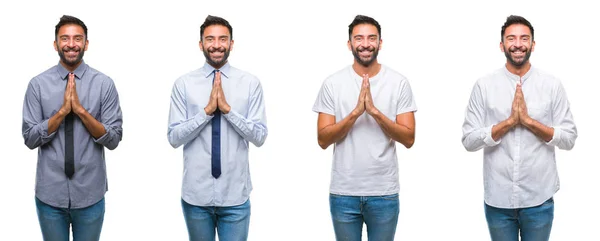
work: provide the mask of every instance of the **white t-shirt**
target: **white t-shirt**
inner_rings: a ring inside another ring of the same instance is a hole
[[[386,135],[372,116],[365,112],[356,121],[352,128],[344,138],[334,144],[334,152],[330,191],[333,194],[353,196],[374,196],[395,194],[399,192],[398,166],[395,141]],[[326,78],[313,107],[314,112],[334,115],[337,123],[350,114],[357,104],[362,82],[362,78],[353,69],[351,65]],[[390,119],[395,122],[397,115],[408,112],[413,112],[417,110],[410,85],[405,77],[399,73],[383,65],[377,75],[370,78],[370,87],[375,107],[377,108]]]

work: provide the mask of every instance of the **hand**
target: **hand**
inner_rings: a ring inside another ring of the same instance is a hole
[[[516,89],[512,104],[511,113],[510,117],[509,118],[511,126],[512,127],[519,124],[520,123],[519,116],[519,101],[520,101],[518,97],[518,89],[519,87],[517,85],[517,91]]]
[[[66,115],[70,113],[72,108],[71,103],[71,90],[70,86],[72,81],[74,77],[73,74],[69,74],[68,77],[67,86],[66,84],[65,90],[63,104],[60,109],[59,112],[66,116]]]
[[[215,77],[215,81],[213,82],[213,86],[209,97],[209,101],[207,105],[204,109],[206,114],[208,115],[212,115],[216,110],[218,106],[218,90],[219,86],[217,86],[216,75]],[[217,74],[216,72],[215,75]]]
[[[358,116],[362,115],[365,111],[365,99],[366,91],[368,83],[368,77],[367,79],[365,75],[363,75],[363,81],[361,85],[361,89],[359,95],[357,105],[353,111],[353,114],[357,116]]]
[[[218,109],[224,114],[228,114],[231,109],[226,100],[223,90],[221,82],[221,73],[217,71],[215,79],[215,83],[218,85],[217,92],[217,101]]]
[[[369,115],[374,115],[379,113],[379,111],[374,105],[374,104],[371,92],[370,91],[370,84],[368,79],[368,75],[365,75],[365,76],[363,80],[364,82],[366,78],[365,102],[365,106],[366,110]]]
[[[522,90],[522,88],[521,84],[518,84],[517,87],[516,91],[516,95],[515,95],[518,100],[518,113],[519,123],[525,125],[530,121],[530,117],[529,117],[526,104]]]
[[[76,89],[76,84],[74,76],[75,75],[71,73],[70,75],[69,73],[69,83],[68,85],[71,90],[70,89],[71,99],[71,103],[72,111],[76,114],[80,114],[84,112],[85,112],[85,108],[81,105]]]

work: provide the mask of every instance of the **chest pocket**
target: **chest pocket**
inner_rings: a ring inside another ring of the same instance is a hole
[[[551,112],[550,107],[550,103],[546,102],[545,103],[535,104],[528,104],[527,108],[528,110],[528,115],[535,120],[543,124],[548,126],[552,124]]]

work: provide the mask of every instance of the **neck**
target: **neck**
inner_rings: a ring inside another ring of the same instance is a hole
[[[61,60],[60,63],[62,66],[70,72],[74,72],[77,68],[82,62],[83,61],[78,62],[77,64],[73,65],[72,66],[65,63]]]
[[[352,66],[353,70],[359,75],[361,76],[365,74],[366,74],[370,77],[372,77],[379,73],[381,69],[381,64],[378,63],[377,60],[373,61],[369,66],[364,66],[360,64],[355,60]]]
[[[505,65],[508,71],[512,73],[521,77],[523,76],[530,70],[531,66],[530,62],[528,60],[527,62],[520,66],[516,66],[508,62]]]

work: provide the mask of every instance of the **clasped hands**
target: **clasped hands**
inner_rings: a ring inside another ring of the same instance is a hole
[[[216,72],[212,90],[210,95],[208,105],[204,108],[206,115],[211,115],[218,109],[224,114],[228,114],[231,109],[226,100],[223,91],[221,83],[221,72]]]
[[[522,90],[522,87],[520,83],[518,83],[516,89],[513,101],[511,110],[511,114],[508,120],[512,128],[513,127],[519,124],[526,126],[532,122],[532,118],[528,114],[526,103],[524,97]]]
[[[63,115],[65,116],[70,113],[73,112],[78,115],[79,115],[86,111],[84,107],[81,105],[76,89],[75,75],[72,73],[68,73],[68,79],[67,86],[65,90],[63,105],[61,107],[59,111]]]
[[[363,74],[363,79],[357,105],[353,111],[353,112],[356,116],[360,116],[361,115],[366,111],[369,115],[373,116],[377,114],[379,114],[379,110],[374,106],[372,95],[370,89],[369,77],[368,74]]]

